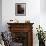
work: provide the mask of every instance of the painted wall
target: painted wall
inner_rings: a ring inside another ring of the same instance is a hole
[[[2,0],[0,0],[0,31],[3,31],[1,30],[2,28]]]
[[[46,31],[46,20],[45,22],[46,18],[46,0],[40,0],[40,23],[43,28],[44,31]]]
[[[30,22],[37,23],[39,23],[40,19],[39,15],[40,17],[40,0],[39,1],[37,0],[34,1],[34,0],[29,1],[31,0],[22,0],[24,1],[20,0],[19,1],[17,0],[2,0],[2,21],[4,27],[5,25],[4,30],[5,29],[4,31],[8,29],[5,28],[7,26],[5,26],[7,22],[11,19],[16,19],[20,21],[18,22],[24,22],[26,20],[30,20]],[[26,16],[15,16],[15,3],[26,3]]]
[[[45,26],[46,28],[46,21],[45,23],[46,17],[46,15],[41,12],[42,11],[41,8],[44,7],[40,5],[44,4],[39,1],[41,0],[2,0],[2,23],[3,29],[1,30],[6,31],[8,30],[8,27],[7,22],[9,22],[9,20],[14,19],[15,20],[16,19],[20,22],[25,22],[25,20],[30,20],[31,23],[34,23],[33,28],[33,44],[34,46],[38,46],[38,40],[36,36],[36,26],[37,28],[40,23],[41,25],[42,26],[44,30],[46,30]],[[15,3],[26,3],[26,16],[15,16]]]
[[[46,0],[40,0],[40,6],[41,12],[45,14],[46,12]]]

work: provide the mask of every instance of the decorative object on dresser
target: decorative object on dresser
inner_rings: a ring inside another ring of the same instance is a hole
[[[11,32],[12,37],[12,41],[16,44],[14,45],[23,46],[33,46],[33,29],[32,31],[33,26],[32,28],[33,23],[6,23],[10,26],[8,27],[10,32]]]
[[[20,22],[16,19],[9,19],[11,20],[7,22],[11,23],[18,23]]]

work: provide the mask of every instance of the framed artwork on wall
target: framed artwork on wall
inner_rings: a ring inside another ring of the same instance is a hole
[[[15,6],[15,15],[18,16],[26,16],[26,3],[16,3]]]

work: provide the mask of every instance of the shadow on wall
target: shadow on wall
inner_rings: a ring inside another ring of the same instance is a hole
[[[2,26],[2,0],[0,0],[0,31],[2,31],[2,28],[1,30]]]
[[[40,0],[40,11],[45,14],[46,14],[46,0]]]

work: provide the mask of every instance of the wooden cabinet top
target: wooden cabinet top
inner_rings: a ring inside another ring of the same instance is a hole
[[[23,32],[27,32],[31,30],[32,30],[33,26],[32,28],[33,23],[6,23],[10,26],[9,27],[8,26],[9,30],[13,32],[13,31],[16,32],[16,31],[18,32],[22,31],[21,32],[25,31]]]
[[[35,23],[6,23],[9,25],[33,25]]]

